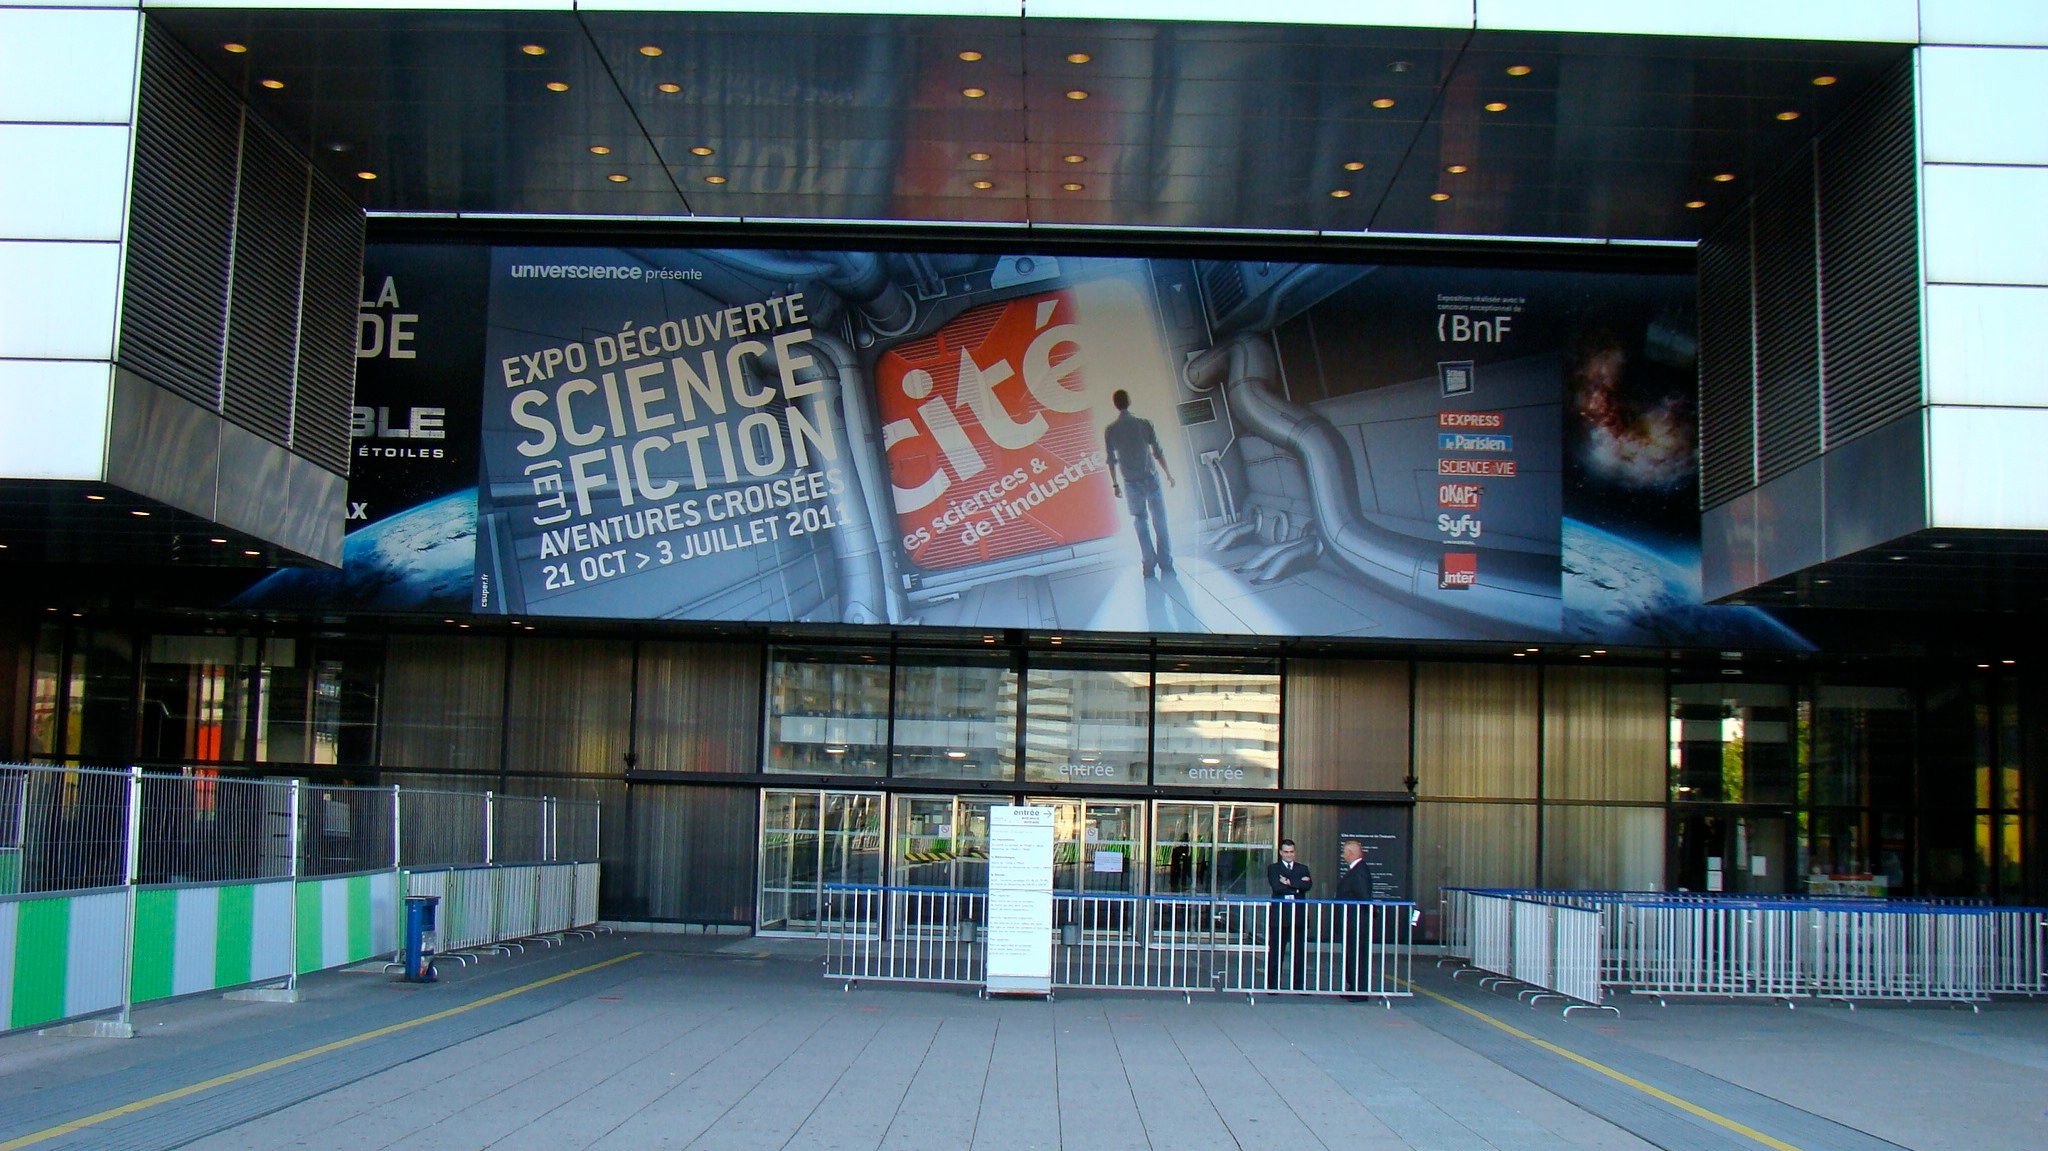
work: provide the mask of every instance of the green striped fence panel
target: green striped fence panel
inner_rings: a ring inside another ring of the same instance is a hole
[[[396,873],[387,871],[362,875],[298,882],[297,961],[300,972],[322,970],[395,952],[398,938],[398,886]]]
[[[170,888],[145,888],[138,890],[134,947],[133,998],[139,1002],[284,978],[291,974],[292,946],[290,920],[293,886],[289,879],[269,882]]]
[[[127,912],[127,894],[124,890],[0,901],[0,962],[7,978],[0,980],[0,1030],[34,1027],[117,1008],[122,1005],[122,944]]]

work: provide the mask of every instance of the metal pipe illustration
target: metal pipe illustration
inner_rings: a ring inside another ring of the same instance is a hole
[[[1454,601],[1436,593],[1443,545],[1390,531],[1366,520],[1358,502],[1358,484],[1351,452],[1337,429],[1325,417],[1280,397],[1278,362],[1268,337],[1248,333],[1200,354],[1186,365],[1187,383],[1198,391],[1220,390],[1239,431],[1252,433],[1293,454],[1303,468],[1326,553],[1355,574],[1383,590],[1434,608],[1468,612],[1524,626],[1554,614],[1560,606],[1556,561],[1524,553],[1488,550],[1476,583],[1457,593]]]

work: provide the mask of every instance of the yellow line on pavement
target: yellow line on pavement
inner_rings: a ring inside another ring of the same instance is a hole
[[[1797,1147],[1684,1099],[1571,1050],[1519,1029],[1491,1015],[1438,993],[1409,983],[1410,989],[1491,1025],[1507,1033],[1695,1116],[1777,1151],[1801,1151]],[[5,1144],[0,1146],[0,1151],[7,1151]]]
[[[0,1143],[0,1151],[15,1151],[107,1122],[342,1049],[452,1017],[641,956],[645,953],[636,951],[545,978],[467,1003],[406,1021],[381,1027],[148,1097]]]

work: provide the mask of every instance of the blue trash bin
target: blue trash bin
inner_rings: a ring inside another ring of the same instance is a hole
[[[435,931],[436,909],[441,897],[432,895],[409,895],[405,897],[404,950],[403,979],[412,982],[432,982],[437,978],[432,965],[434,949],[428,937]]]

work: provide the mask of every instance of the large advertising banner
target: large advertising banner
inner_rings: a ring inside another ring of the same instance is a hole
[[[329,586],[349,605],[509,615],[1159,633],[1804,646],[1767,612],[1698,603],[1693,279],[1680,275],[1145,257],[723,249],[398,247],[373,249],[366,279],[352,521],[342,576],[282,573],[243,600],[284,605]]]

